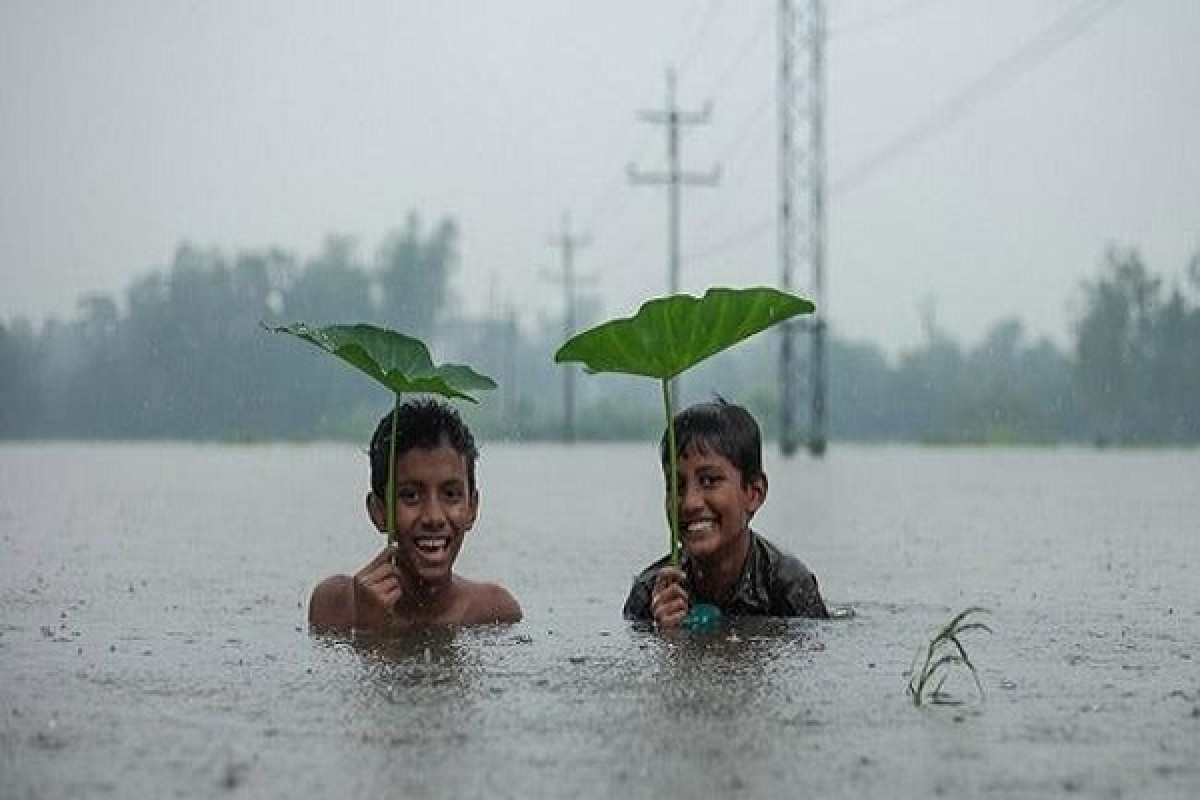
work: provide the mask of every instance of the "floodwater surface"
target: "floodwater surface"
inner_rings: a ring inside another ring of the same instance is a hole
[[[771,493],[755,527],[811,566],[829,604],[854,611],[846,620],[735,620],[714,633],[664,637],[623,622],[619,612],[632,575],[666,550],[660,478],[652,445],[526,446],[482,444],[482,512],[458,563],[463,574],[507,584],[526,610],[521,624],[351,642],[311,636],[304,625],[307,595],[319,577],[357,569],[383,544],[365,517],[366,458],[349,445],[25,444],[0,446],[0,798],[329,797],[996,797],[1200,797],[1200,453],[835,446],[823,461],[766,454]],[[968,606],[984,606],[991,631],[963,636],[984,692],[964,672],[951,673],[943,689],[951,703],[914,705],[905,691],[914,659],[937,628]]]

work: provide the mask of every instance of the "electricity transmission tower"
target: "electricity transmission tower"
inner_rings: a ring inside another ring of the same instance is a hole
[[[798,370],[795,364],[795,334],[799,328],[811,335],[810,374],[811,407],[807,435],[809,452],[820,457],[826,449],[826,394],[825,221],[824,48],[826,29],[824,0],[779,0],[779,46],[780,66],[778,79],[780,187],[779,238],[782,289],[792,291],[797,262],[810,267],[812,296],[817,310],[806,326],[784,324],[780,349],[781,401],[780,448],[785,455],[792,455],[799,445],[795,417],[798,406]]]
[[[560,250],[561,274],[545,274],[546,278],[562,285],[564,294],[563,342],[575,335],[577,298],[576,291],[579,284],[589,282],[593,276],[576,276],[574,269],[574,256],[577,248],[590,244],[590,236],[572,234],[569,214],[564,214],[560,233],[550,238],[549,243]],[[563,368],[563,442],[570,443],[575,442],[575,367],[567,363]]]
[[[665,110],[640,111],[638,117],[644,121],[665,125],[667,138],[667,166],[665,172],[643,173],[631,164],[629,168],[629,178],[635,184],[666,185],[668,204],[668,292],[673,295],[680,291],[680,241],[681,189],[682,185],[713,186],[719,181],[719,168],[715,167],[706,174],[686,172],[681,168],[681,125],[708,123],[712,109],[708,105],[701,111],[684,111],[677,108],[675,94],[676,78],[674,69],[668,69],[666,75],[667,89]],[[671,381],[671,395],[678,399],[679,383],[678,378]]]

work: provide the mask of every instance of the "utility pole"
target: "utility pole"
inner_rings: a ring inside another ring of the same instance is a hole
[[[577,298],[576,293],[578,283],[590,281],[593,276],[576,276],[574,270],[574,257],[576,248],[590,244],[590,236],[572,234],[569,214],[563,213],[561,233],[550,238],[549,243],[560,250],[561,274],[545,274],[548,279],[561,283],[564,293],[563,342],[575,335]],[[563,442],[570,443],[575,442],[575,397],[574,384],[576,368],[571,364],[565,364],[563,368]]]
[[[665,110],[639,111],[639,118],[647,122],[666,125],[667,139],[667,167],[665,172],[643,173],[631,164],[628,169],[630,180],[636,185],[666,185],[668,204],[668,292],[673,295],[679,293],[681,281],[680,244],[681,190],[682,185],[713,186],[719,181],[719,168],[715,167],[705,174],[684,172],[681,167],[680,141],[682,125],[707,123],[711,115],[711,105],[706,105],[702,111],[683,111],[677,108],[675,95],[676,77],[674,69],[669,67],[666,74],[667,89]],[[671,396],[679,401],[679,378],[671,381]]]
[[[517,367],[519,362],[517,350],[519,345],[519,330],[516,308],[510,304],[505,311],[503,326],[503,370],[505,377],[504,386],[502,417],[507,433],[519,435],[519,380]]]
[[[518,367],[519,330],[516,310],[512,302],[500,303],[499,298],[498,275],[491,273],[486,318],[489,322],[488,336],[484,345],[500,360],[502,373],[502,401],[501,422],[508,434],[519,434],[519,421],[517,417],[519,406]]]
[[[811,289],[817,310],[809,323],[801,329],[811,334],[810,380],[811,400],[807,447],[815,457],[823,454],[827,446],[826,423],[826,371],[825,240],[824,42],[826,33],[824,0],[779,0],[779,34],[780,68],[778,86],[780,133],[779,147],[780,177],[779,236],[782,289],[791,292],[794,282],[794,264],[801,258],[811,267]],[[794,418],[797,407],[797,369],[794,363],[794,340],[798,325],[784,324],[781,345],[781,423],[780,444],[783,454],[791,456],[799,446]],[[806,5],[805,11],[797,11],[796,4]]]

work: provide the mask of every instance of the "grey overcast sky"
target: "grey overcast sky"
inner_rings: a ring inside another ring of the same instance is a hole
[[[666,197],[662,188],[630,185],[625,167],[659,171],[664,165],[664,129],[637,119],[637,111],[664,105],[666,67],[677,67],[680,108],[712,107],[711,122],[686,129],[684,167],[697,172],[721,164],[721,185],[683,191],[683,290],[700,293],[708,285],[777,284],[776,3],[772,0],[341,0],[112,0],[104,2],[0,0],[0,318],[72,316],[81,293],[103,290],[121,301],[132,278],[166,265],[180,241],[234,251],[278,245],[307,258],[329,233],[356,235],[365,259],[411,208],[430,221],[451,214],[462,223],[462,262],[454,287],[469,312],[518,303],[527,322],[561,309],[560,290],[542,276],[558,259],[548,242],[566,212],[592,243],[577,254],[576,269],[593,275],[608,314],[624,314],[665,289]],[[1138,246],[1153,270],[1177,277],[1200,246],[1200,1],[1173,0],[837,0],[828,12],[828,316],[841,335],[872,340],[892,353],[921,341],[921,308],[934,308],[939,326],[969,344],[1001,317],[1020,316],[1030,334],[1065,342],[1080,280],[1094,274],[1107,245]]]

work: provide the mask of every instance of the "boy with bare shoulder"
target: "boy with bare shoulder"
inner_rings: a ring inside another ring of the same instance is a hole
[[[333,575],[321,581],[313,591],[309,606],[309,624],[315,632],[392,632],[421,626],[464,625],[519,622],[523,611],[512,595],[499,584],[468,580],[452,570],[467,533],[472,529],[479,511],[479,494],[474,477],[478,451],[471,432],[454,409],[437,400],[421,399],[407,401],[381,419],[370,442],[370,490],[366,497],[367,514],[378,532],[387,534],[386,496],[389,452],[392,448],[392,415],[397,413],[394,470],[395,544],[386,547],[353,576]]]

